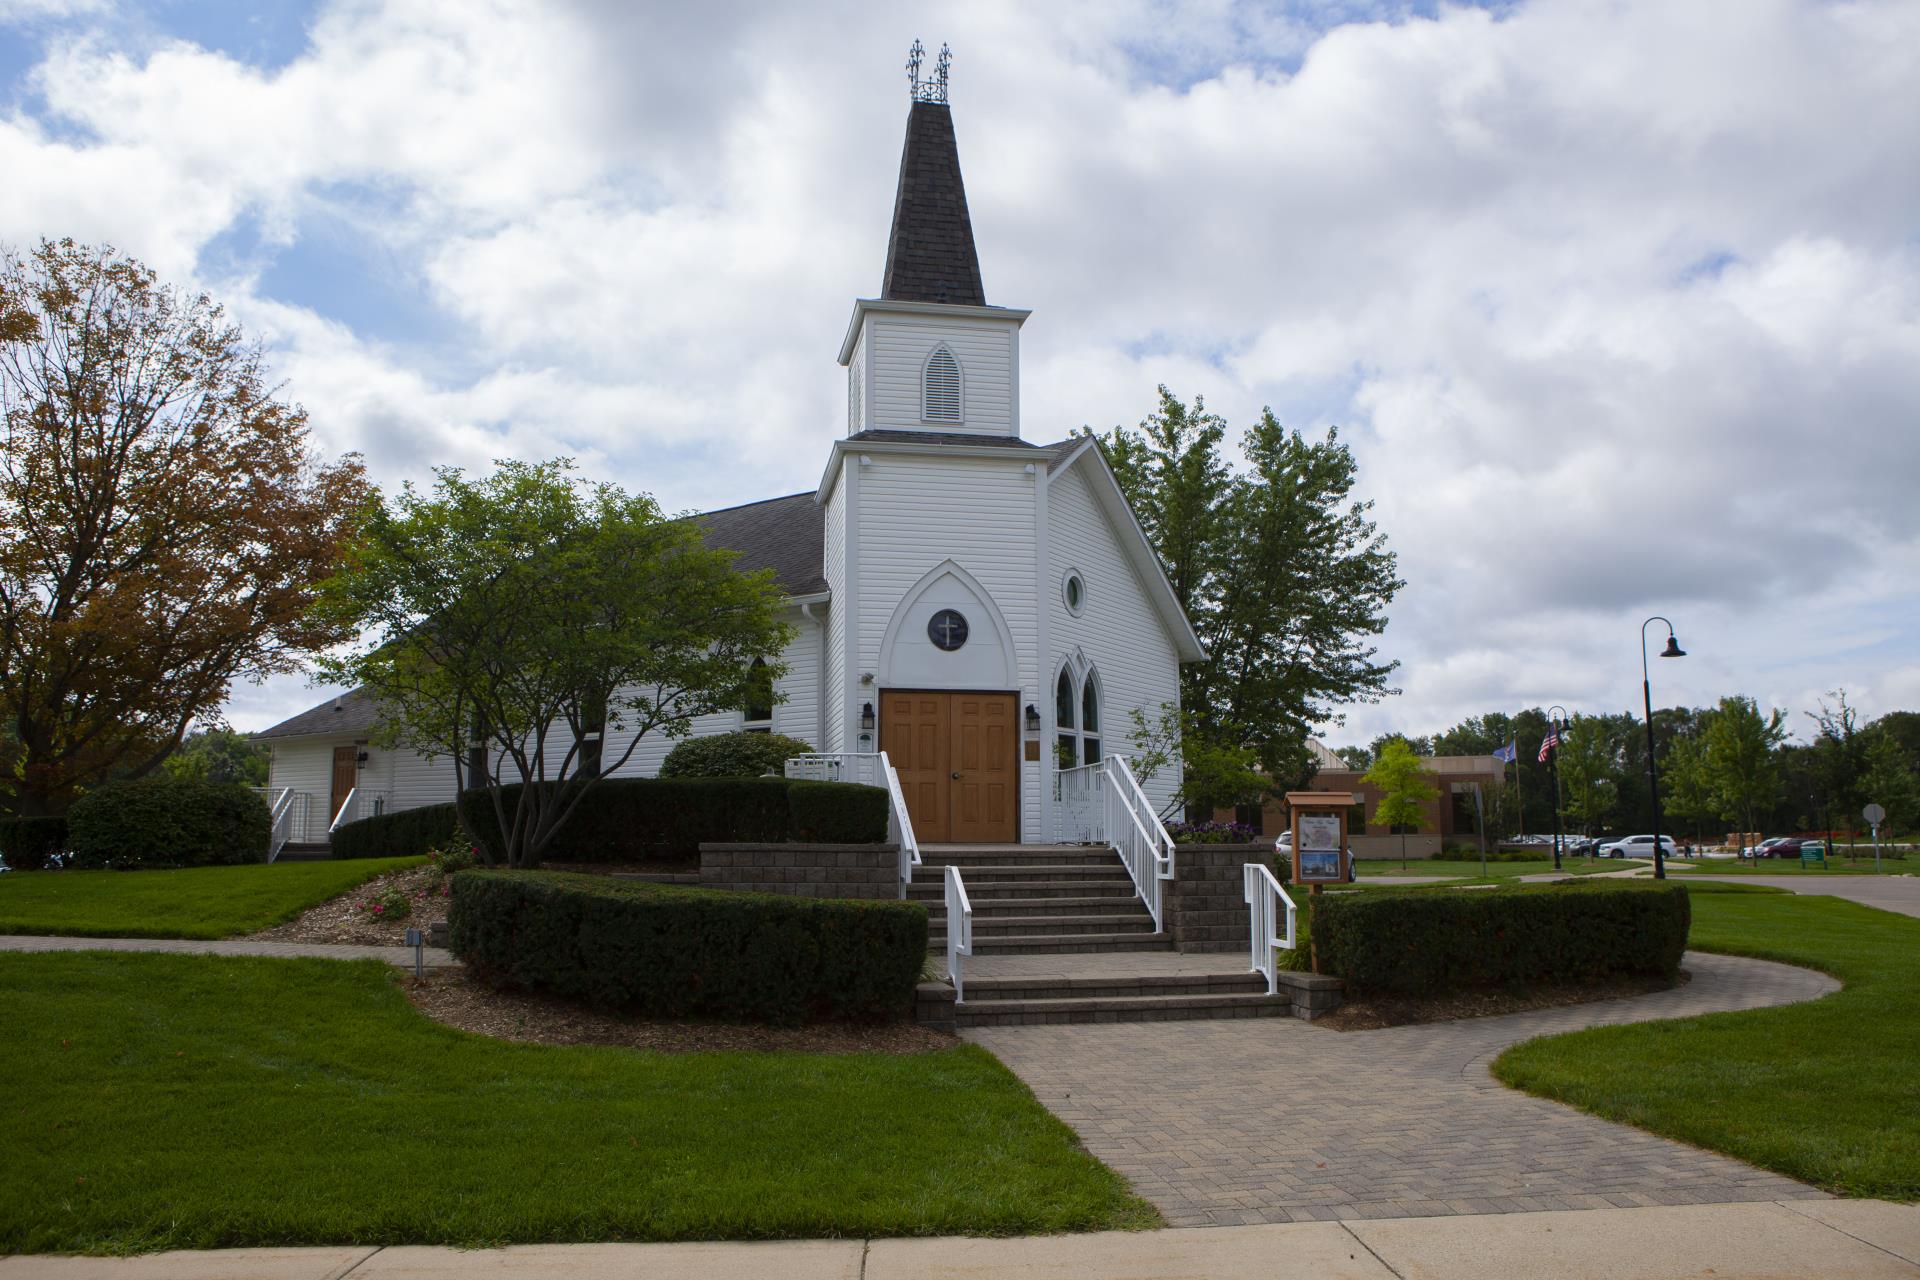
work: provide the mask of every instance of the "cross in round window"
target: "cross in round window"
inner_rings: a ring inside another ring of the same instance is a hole
[[[954,651],[965,645],[969,632],[969,626],[963,615],[952,609],[940,609],[929,619],[928,634],[935,646],[944,651]]]

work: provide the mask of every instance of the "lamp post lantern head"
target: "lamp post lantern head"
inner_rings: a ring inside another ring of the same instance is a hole
[[[1676,658],[1686,656],[1685,651],[1678,646],[1676,637],[1670,632],[1664,651],[1658,656],[1665,658]]]

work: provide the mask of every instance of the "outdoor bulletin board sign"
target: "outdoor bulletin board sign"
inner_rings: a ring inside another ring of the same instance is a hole
[[[1292,813],[1293,854],[1292,883],[1305,885],[1342,884],[1348,881],[1349,855],[1346,837],[1346,822],[1354,797],[1349,793],[1325,792],[1294,792],[1285,794]]]

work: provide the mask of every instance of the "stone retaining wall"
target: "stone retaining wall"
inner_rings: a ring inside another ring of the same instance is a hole
[[[897,844],[706,843],[700,846],[700,881],[701,887],[824,898],[894,899],[900,896]]]
[[[1190,844],[1178,846],[1175,861],[1175,878],[1166,888],[1166,924],[1179,952],[1188,953],[1247,951],[1250,940],[1249,909],[1244,899],[1244,863],[1257,862],[1271,866],[1273,851],[1270,841],[1244,844]]]

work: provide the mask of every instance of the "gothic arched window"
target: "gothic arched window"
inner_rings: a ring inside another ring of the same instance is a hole
[[[927,359],[923,372],[923,420],[933,422],[962,422],[962,391],[960,366],[950,349],[943,344],[934,349]]]

